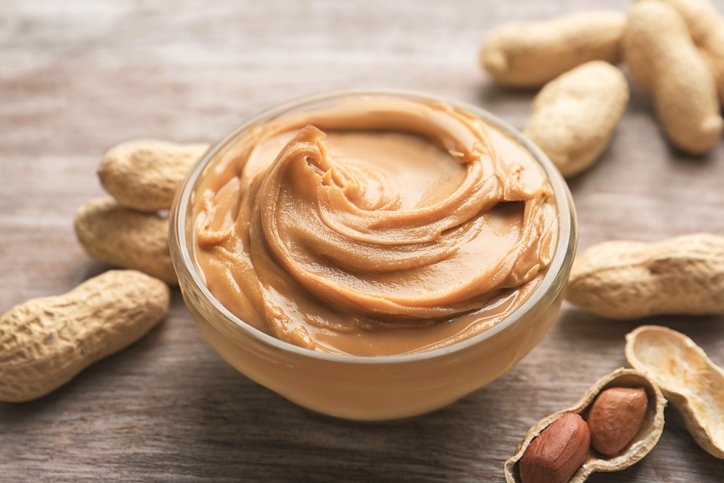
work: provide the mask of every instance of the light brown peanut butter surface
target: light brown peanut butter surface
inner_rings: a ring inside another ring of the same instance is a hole
[[[520,306],[536,288],[551,259],[557,237],[557,210],[543,170],[525,148],[492,125],[451,107],[402,98],[370,95],[346,98],[316,110],[283,115],[270,122],[246,130],[232,148],[212,161],[203,174],[194,202],[194,256],[210,292],[233,313],[247,323],[282,340],[314,350],[362,355],[385,355],[425,351],[463,340],[490,328]]]

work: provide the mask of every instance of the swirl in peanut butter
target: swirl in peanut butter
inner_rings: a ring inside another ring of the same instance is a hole
[[[285,115],[249,129],[207,167],[197,192],[194,208],[196,261],[212,294],[243,321],[282,340],[314,350],[362,355],[380,355],[416,352],[442,347],[482,332],[510,314],[532,294],[550,261],[557,236],[557,214],[547,178],[527,150],[494,126],[450,106],[388,96],[347,97],[325,108]]]

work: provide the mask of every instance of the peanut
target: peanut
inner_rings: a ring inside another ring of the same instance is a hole
[[[645,0],[634,4],[630,11],[628,25],[625,32],[623,46],[625,60],[636,83],[644,90],[652,94],[658,116],[664,131],[673,145],[686,152],[697,155],[706,153],[719,141],[722,131],[722,120],[712,73],[694,44],[684,21],[672,6],[655,0]]]
[[[629,95],[628,85],[620,70],[603,61],[592,61],[577,67],[547,84],[536,97],[533,103],[533,113],[524,133],[543,150],[564,176],[571,176],[577,174],[592,165],[608,145],[618,122],[625,109]]]
[[[714,77],[720,101],[724,106],[724,18],[718,14],[709,0],[661,0],[675,8],[685,21],[688,27],[693,40],[707,62]]]
[[[135,140],[119,144],[111,148],[105,155],[98,169],[98,175],[103,188],[123,206],[137,210],[147,212],[169,209],[176,193],[188,172],[208,148],[208,144],[179,144],[154,140]]]
[[[128,209],[109,198],[101,198],[89,202],[78,210],[75,220],[75,232],[80,243],[90,257],[114,266],[141,271],[172,284],[178,283],[171,261],[168,244],[169,222],[167,218],[155,213],[144,213]]]
[[[566,413],[559,418],[544,430],[531,442],[520,461],[520,476],[523,483],[566,483],[587,458],[590,444],[590,433],[587,423],[576,413]]]
[[[505,25],[495,30],[486,41],[480,54],[480,63],[496,82],[505,85],[523,87],[538,87],[581,64],[594,60],[602,60],[615,64],[621,59],[620,44],[626,21],[625,16],[618,12],[600,11],[570,14],[547,20],[516,22]]]
[[[642,425],[648,404],[645,390],[641,388],[628,388],[614,387],[605,390],[598,395],[590,410],[587,420],[591,433],[591,440],[593,448],[601,454],[612,456],[618,454],[632,441]]]
[[[66,383],[90,364],[124,348],[144,335],[165,316],[169,305],[169,289],[163,282],[136,271],[110,271],[87,281],[64,295],[34,299],[14,307],[0,318],[0,400],[10,402],[28,401],[45,395]]]
[[[513,456],[507,460],[504,466],[504,475],[507,483],[526,483],[542,481],[569,481],[573,483],[582,483],[593,473],[619,471],[634,465],[643,458],[655,447],[663,431],[666,400],[658,386],[645,373],[631,369],[619,368],[598,380],[574,406],[555,413],[539,421],[530,428]],[[607,442],[615,440],[616,445],[621,445],[620,440],[627,440],[614,458],[599,452],[588,453],[589,443],[585,433],[590,432],[590,440],[592,444],[594,431]],[[643,399],[637,394],[634,398],[635,410],[628,411],[629,396],[621,397],[621,392],[627,394],[631,387],[641,388]],[[611,414],[618,409],[623,410],[623,415]],[[580,416],[588,414],[588,424]],[[640,412],[641,420],[637,419]]]
[[[700,315],[724,312],[724,237],[706,234],[695,234],[673,238],[656,243],[624,241],[611,241],[592,246],[575,260],[566,290],[566,299],[583,310],[604,317],[619,319],[635,319],[661,314],[679,314]]]

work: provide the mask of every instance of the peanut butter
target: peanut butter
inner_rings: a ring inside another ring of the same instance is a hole
[[[530,153],[507,134],[478,118],[447,105],[387,96],[370,95],[345,98],[328,107],[282,115],[270,122],[247,129],[235,145],[205,168],[194,204],[194,257],[207,286],[220,303],[251,326],[288,342],[314,350],[368,356],[417,352],[445,346],[485,331],[517,309],[537,287],[551,259],[558,234],[556,206],[544,172]]]

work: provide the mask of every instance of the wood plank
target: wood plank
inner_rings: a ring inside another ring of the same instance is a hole
[[[506,21],[595,8],[601,2],[565,0],[542,2],[367,0],[363,2],[190,0],[149,2],[5,0],[0,7],[0,259],[0,311],[31,297],[60,293],[105,268],[88,260],[77,245],[72,228],[72,213],[85,201],[102,193],[93,172],[106,147],[134,137],[155,137],[181,141],[215,140],[253,113],[294,97],[323,90],[358,87],[391,87],[417,89],[482,105],[522,128],[529,113],[533,94],[494,87],[476,65],[477,50],[490,29]],[[453,405],[424,417],[382,424],[358,424],[310,414],[231,370],[201,339],[177,292],[168,319],[139,343],[89,368],[64,388],[34,403],[0,406],[0,481],[159,480],[297,480],[494,481],[502,479],[502,467],[530,425],[544,416],[573,404],[596,379],[624,363],[622,337],[640,323],[603,321],[566,307],[557,326],[523,362],[496,382]],[[636,90],[612,145],[595,168],[570,182],[578,211],[581,248],[614,238],[650,240],[699,230],[724,235],[724,145],[703,159],[692,159],[671,151],[662,137],[649,100]],[[591,477],[591,482],[720,482],[724,464],[700,451],[686,431],[680,416],[671,408],[666,411],[667,426],[659,445],[643,462],[623,472]],[[724,364],[724,317],[662,317],[645,321],[666,325],[691,335],[719,364]],[[624,10],[630,2],[617,0],[609,7]],[[724,0],[716,0],[717,7],[724,13]]]

